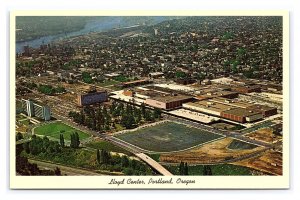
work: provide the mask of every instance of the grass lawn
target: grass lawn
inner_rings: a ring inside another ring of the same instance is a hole
[[[116,137],[144,149],[157,152],[166,152],[182,150],[193,146],[208,142],[212,140],[217,139],[223,137],[223,136],[211,133],[206,131],[191,127],[185,125],[172,122],[166,122],[150,127],[148,127],[135,131],[118,135]]]
[[[246,167],[228,164],[220,164],[216,165],[207,165],[210,166],[212,171],[212,175],[219,176],[230,176],[247,175],[251,175],[251,169]],[[203,175],[204,167],[204,165],[197,165],[193,166],[188,166],[189,175]],[[179,170],[179,165],[177,166],[165,166],[172,174],[176,175],[180,175]]]
[[[60,138],[60,134],[62,130],[63,131],[64,139],[66,140],[70,140],[70,134],[75,132],[75,131],[79,134],[79,138],[81,139],[85,139],[89,137],[90,137],[90,135],[79,130],[71,127],[61,122],[54,122],[56,123],[52,123],[40,126],[34,129],[34,133],[38,135],[43,135],[51,137],[58,139]]]
[[[124,127],[120,124],[115,124],[116,128],[116,130],[117,132],[125,129],[125,127]]]
[[[146,154],[154,160],[158,162],[160,162],[160,154]]]
[[[16,116],[16,120],[20,120],[28,118],[20,114],[17,114]]]
[[[109,142],[105,141],[95,141],[85,144],[85,146],[96,149],[101,149],[113,152],[122,153],[126,154],[127,155],[133,155],[130,152]]]
[[[20,123],[27,126],[31,124],[32,124],[29,119],[23,119],[18,121],[20,122]]]

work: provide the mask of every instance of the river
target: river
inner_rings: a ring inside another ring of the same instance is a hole
[[[115,16],[117,17],[108,17],[104,20],[98,20],[88,21],[83,29],[76,31],[72,32],[53,35],[44,36],[40,38],[32,40],[27,41],[19,42],[16,43],[16,52],[19,53],[23,52],[23,47],[27,45],[34,48],[38,48],[41,44],[48,44],[52,42],[62,40],[69,37],[82,35],[87,34],[93,32],[101,32],[109,30],[116,28],[130,26],[135,25],[125,20],[120,16]],[[153,22],[154,24],[159,23],[166,20],[166,18],[165,17],[155,16],[157,17],[153,17]]]

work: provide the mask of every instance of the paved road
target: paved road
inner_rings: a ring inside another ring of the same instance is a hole
[[[49,162],[40,161],[31,159],[28,160],[30,161],[28,162],[37,164],[39,168],[47,169],[49,170],[53,170],[57,167],[59,167],[61,171],[62,174],[70,175],[75,176],[73,175],[82,176],[99,176],[103,176],[104,174],[97,173],[92,171],[82,169],[70,167],[58,164],[54,164]]]
[[[138,157],[143,160],[147,163],[152,167],[155,169],[161,174],[165,176],[172,176],[172,174],[161,165],[157,162],[145,154],[143,153],[137,153],[139,154],[134,154]]]

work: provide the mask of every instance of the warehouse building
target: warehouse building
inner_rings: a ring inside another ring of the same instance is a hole
[[[190,102],[183,104],[183,108],[187,109],[204,113],[216,116],[221,116],[221,113],[224,111],[232,109],[233,107],[229,105],[225,105],[220,103],[214,102],[207,100],[201,100],[203,101]]]
[[[218,97],[229,98],[229,99],[236,98],[238,97],[238,93],[236,92],[231,91],[227,91],[223,90],[225,91],[215,91],[209,92],[202,94],[197,95],[196,98],[196,99],[201,100],[210,99]]]
[[[147,105],[158,108],[166,110],[169,110],[182,107],[183,102],[184,103],[192,100],[192,97],[190,96],[173,94],[171,95],[159,96],[151,98],[146,99],[145,102]]]
[[[263,118],[263,114],[257,111],[241,108],[234,108],[232,109],[221,112],[221,117],[234,121],[241,122],[239,123],[251,122],[259,120]]]
[[[264,105],[251,105],[253,106],[249,106],[248,109],[257,111],[262,113],[263,117],[267,117],[277,114],[277,108],[273,107],[271,107]]]
[[[254,104],[249,103],[242,101],[241,101],[234,99],[230,99],[219,97],[211,99],[210,100],[210,101],[219,103],[232,106],[233,107],[243,108],[247,108],[253,106]]]
[[[124,88],[129,87],[138,86],[152,83],[153,81],[149,79],[141,79],[143,80],[138,80],[126,82],[122,83],[120,86]]]
[[[232,90],[237,92],[240,93],[244,94],[246,93],[257,92],[261,92],[261,86],[257,85],[254,85],[250,86],[245,86],[233,87]]]

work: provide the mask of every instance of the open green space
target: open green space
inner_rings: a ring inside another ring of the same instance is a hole
[[[233,140],[228,146],[228,149],[238,150],[240,149],[244,150],[245,149],[253,149],[257,147],[259,147],[253,144],[252,144],[237,140]]]
[[[43,135],[58,139],[60,138],[60,134],[63,134],[65,140],[70,140],[71,138],[71,136],[70,135],[75,132],[77,132],[79,136],[79,139],[85,139],[89,137],[90,137],[90,135],[72,127],[65,124],[61,122],[56,122],[54,123],[46,124],[35,128],[34,130],[34,134],[41,135]]]
[[[94,142],[90,142],[85,145],[86,146],[92,148],[102,150],[100,149],[112,152],[122,153],[124,154],[131,155],[132,153],[126,150],[111,143],[106,141],[92,141]]]
[[[254,171],[251,169],[246,167],[228,164],[220,164],[216,165],[206,165],[208,166],[211,168],[212,175],[215,176],[231,176],[248,175],[252,175],[251,171]],[[188,169],[189,175],[204,175],[204,167],[205,165],[195,165],[193,166],[188,166]],[[167,169],[173,174],[176,175],[180,175],[179,169],[179,165],[177,166],[163,166]]]
[[[32,124],[29,119],[23,119],[18,121],[20,122],[20,123],[27,126],[31,124]]]
[[[187,126],[182,124],[171,122],[167,122],[159,124],[149,127],[143,128],[139,130],[131,132],[118,135],[116,137],[146,150],[158,152],[166,152],[182,150],[223,137],[223,136],[219,135],[192,127]]]

